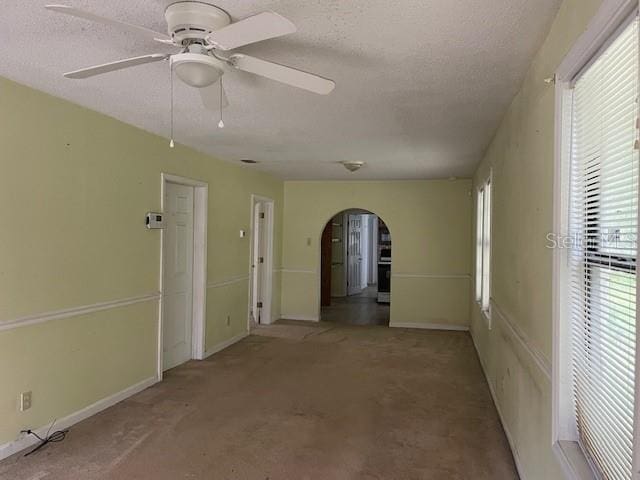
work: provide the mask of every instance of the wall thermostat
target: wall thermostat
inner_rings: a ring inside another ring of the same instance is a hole
[[[146,229],[161,229],[165,227],[164,221],[164,217],[163,213],[153,212],[148,212],[146,215]]]

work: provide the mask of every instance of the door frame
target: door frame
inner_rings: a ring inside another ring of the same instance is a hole
[[[320,248],[321,250],[321,276],[320,274],[321,282],[321,306],[330,306],[331,304],[332,283],[333,253],[332,247],[333,241],[333,219],[326,224],[321,236]]]
[[[253,304],[254,282],[253,268],[252,267],[254,255],[255,235],[254,222],[257,204],[262,203],[264,206],[266,235],[265,236],[265,254],[263,270],[266,274],[263,273],[262,278],[263,305],[262,309],[261,324],[269,324],[273,323],[272,312],[273,280],[274,208],[275,203],[273,199],[252,193],[251,197],[250,220],[250,230],[249,269],[249,292],[247,316],[247,331],[250,331],[251,311]]]
[[[207,296],[207,231],[208,209],[208,184],[202,181],[163,172],[161,176],[161,212],[165,211],[165,199],[166,185],[170,183],[194,187],[193,242],[193,267],[192,271],[193,279],[192,292],[192,359],[205,359],[206,300]],[[157,371],[158,381],[163,379],[163,339],[164,263],[165,232],[162,228],[160,246],[160,268],[159,289],[161,293],[159,304],[158,327],[157,362]]]
[[[348,263],[348,229],[348,213],[342,211],[342,240],[341,238],[343,267],[342,278],[343,291],[340,293],[343,293],[342,297],[348,297]]]

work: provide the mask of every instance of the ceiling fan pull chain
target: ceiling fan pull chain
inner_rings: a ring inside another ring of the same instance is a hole
[[[173,67],[171,59],[169,60],[170,70],[170,138],[170,142],[169,144],[170,148],[174,148],[174,138],[173,140],[174,132],[174,99],[173,76]]]
[[[223,115],[223,79],[221,76],[219,80],[220,94],[220,120],[218,124],[219,129],[220,128],[224,128]]]

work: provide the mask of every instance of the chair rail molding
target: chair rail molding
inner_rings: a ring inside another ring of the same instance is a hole
[[[140,303],[161,300],[161,292],[152,292],[146,294],[130,297],[91,304],[72,307],[64,309],[50,311],[21,317],[4,321],[0,321],[0,331],[3,331],[26,326],[42,323],[53,320],[68,318],[88,314],[105,310],[119,308]]]

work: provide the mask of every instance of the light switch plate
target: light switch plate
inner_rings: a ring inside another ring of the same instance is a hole
[[[25,411],[31,408],[32,404],[32,393],[33,392],[29,391],[28,392],[24,392],[20,394],[20,411]]]

